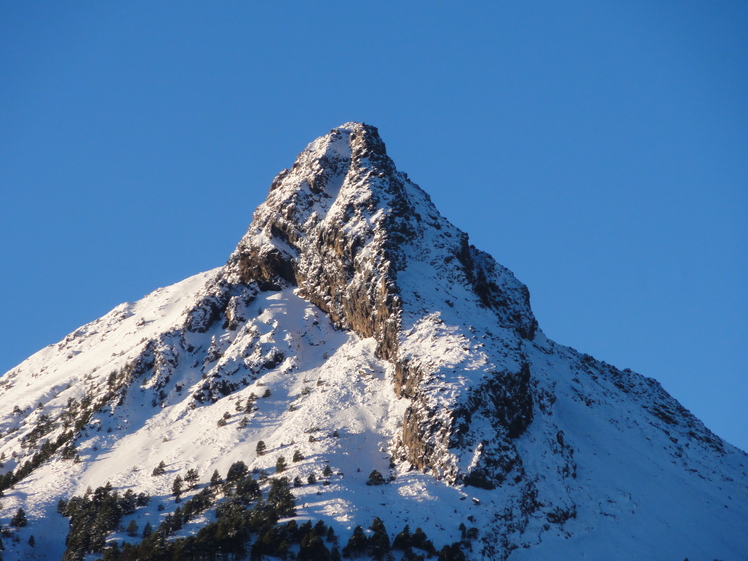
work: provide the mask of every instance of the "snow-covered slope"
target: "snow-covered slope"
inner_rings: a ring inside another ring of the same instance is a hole
[[[171,491],[174,479],[196,469],[199,482],[180,498],[196,497],[217,470],[222,477],[240,459],[268,486],[276,475],[279,456],[287,461],[283,476],[295,479],[296,520],[324,520],[345,543],[356,524],[365,528],[378,516],[392,537],[406,526],[422,528],[438,549],[459,541],[464,554],[473,559],[748,559],[748,456],[715,436],[650,378],[618,369],[548,340],[536,324],[526,287],[438,213],[426,193],[396,169],[374,127],[349,122],[307,146],[291,169],[281,172],[226,266],[159,290],[136,303],[125,304],[33,356],[0,378],[2,523],[7,525],[22,506],[30,523],[4,531],[5,559],[62,559],[69,522],[58,511],[58,502],[108,484],[115,490],[149,494],[151,501],[124,516],[107,538],[110,544],[141,541],[124,529],[132,521],[155,528],[181,505]],[[193,534],[215,519],[213,510],[228,499],[214,492],[215,504],[166,536],[168,542]],[[369,485],[373,469],[382,474],[385,484]],[[162,461],[164,474],[152,475]]]

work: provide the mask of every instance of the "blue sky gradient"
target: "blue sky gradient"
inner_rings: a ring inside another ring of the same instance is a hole
[[[430,193],[440,211],[528,285],[539,324],[548,336],[615,365],[653,377],[720,436],[748,450],[748,32],[748,5],[743,2],[475,2],[458,6],[443,2],[315,3],[214,2],[3,2],[0,11],[0,373],[119,304],[225,262],[275,177],[310,140],[349,120],[377,125],[397,166]]]

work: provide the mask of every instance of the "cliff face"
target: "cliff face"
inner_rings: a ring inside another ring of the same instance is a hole
[[[56,502],[109,482],[115,488],[145,490],[156,499],[137,516],[140,526],[177,511],[168,480],[149,475],[164,460],[171,475],[198,467],[201,474],[226,471],[238,459],[259,473],[272,472],[279,456],[295,454],[287,476],[303,480],[330,469],[327,485],[294,487],[303,517],[324,519],[345,534],[379,516],[393,530],[422,527],[442,546],[461,540],[474,559],[679,558],[747,559],[748,465],[746,455],[718,438],[651,379],[614,367],[546,339],[532,314],[528,289],[494,259],[471,245],[467,236],[441,216],[426,193],[395,168],[375,127],[349,122],[313,142],[272,183],[269,194],[225,266],[121,306],[23,362],[0,379],[0,490],[5,490],[3,517],[21,506],[28,512],[39,547],[12,546],[5,559],[62,558],[68,523],[56,514]],[[367,486],[366,475],[375,468],[387,485]],[[261,440],[268,453],[256,453]],[[182,536],[200,530],[193,524]]]
[[[224,269],[225,279],[231,283],[247,283],[257,280],[279,286],[295,285],[300,295],[318,306],[343,328],[352,329],[364,337],[376,337],[379,355],[392,360],[397,356],[397,338],[401,308],[396,281],[398,267],[405,265],[400,244],[405,241],[412,227],[405,197],[403,181],[384,151],[384,145],[373,127],[358,126],[340,127],[311,144],[299,157],[291,169],[282,171],[274,180],[267,200],[256,211],[252,224]]]
[[[349,122],[309,145],[292,166],[275,177],[266,201],[256,210],[252,224],[225,267],[221,278],[231,285],[258,283],[266,287],[296,286],[298,294],[326,312],[339,327],[377,340],[377,355],[395,366],[395,392],[414,401],[404,420],[399,456],[421,469],[435,468],[457,482],[462,476],[445,454],[450,442],[459,442],[452,425],[454,415],[445,411],[456,403],[433,404],[424,381],[440,374],[439,358],[411,356],[407,332],[444,306],[455,308],[460,318],[468,318],[477,311],[491,315],[497,328],[506,331],[507,347],[521,347],[521,339],[532,340],[538,327],[530,308],[528,290],[490,257],[469,245],[468,237],[443,218],[423,191],[395,168],[375,127]],[[495,412],[509,438],[518,436],[532,419],[532,401],[526,364],[516,371],[474,373],[474,382],[489,384],[495,394],[510,395],[499,404],[489,400],[480,406]],[[457,286],[460,292],[451,302],[445,293]],[[434,301],[433,295],[444,294],[444,301]],[[464,406],[464,412],[478,406]]]

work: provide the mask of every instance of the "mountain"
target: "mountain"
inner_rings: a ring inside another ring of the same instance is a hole
[[[546,338],[532,313],[528,288],[439,214],[427,194],[394,166],[375,127],[348,122],[308,145],[290,169],[280,172],[227,264],[125,304],[41,351],[0,377],[1,480],[4,559],[229,559],[237,552],[314,559],[335,559],[342,552],[355,557],[414,559],[437,551],[440,559],[556,560],[561,559],[748,559],[748,455],[717,437],[650,378],[616,368]]]

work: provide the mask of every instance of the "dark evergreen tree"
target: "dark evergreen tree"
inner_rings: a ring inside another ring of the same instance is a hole
[[[259,456],[263,456],[266,451],[266,444],[261,440],[257,442],[256,449],[256,454]]]
[[[61,455],[61,459],[66,460],[70,460],[74,459],[77,453],[75,446],[69,444],[62,448]]]
[[[20,506],[10,521],[10,525],[17,528],[23,527],[27,525],[27,520],[25,512]]]
[[[226,480],[229,482],[234,482],[245,476],[249,471],[246,465],[242,460],[238,460],[231,465],[227,473]]]
[[[287,469],[286,459],[282,456],[280,456],[277,460],[275,468],[276,469],[276,473],[281,473]]]
[[[183,480],[182,476],[178,474],[175,478],[172,485],[171,492],[178,500],[183,490]]]
[[[138,533],[138,526],[135,520],[133,520],[135,519],[131,520],[126,529],[126,531],[130,537],[136,537]]]
[[[195,487],[199,479],[199,475],[196,468],[190,468],[187,472],[183,482],[187,483],[189,488],[191,489]]]
[[[268,502],[276,511],[279,517],[289,517],[295,515],[295,500],[289,488],[289,482],[287,478],[283,477],[278,479],[272,479],[270,489],[268,493]]]
[[[261,497],[261,493],[260,486],[256,480],[251,475],[247,475],[239,480],[236,487],[235,495],[240,501],[246,505],[250,504],[252,501]]]
[[[177,507],[172,516],[172,532],[175,532],[182,528],[184,521],[184,515],[181,507]]]
[[[163,475],[165,472],[166,465],[164,461],[163,460],[152,470],[152,475],[155,476]]]
[[[298,536],[299,540],[308,533],[313,531],[311,520],[307,520],[298,527]]]
[[[425,556],[421,554],[414,552],[412,548],[408,547],[410,548],[405,549],[403,553],[402,561],[425,561]]]
[[[386,481],[380,472],[374,469],[370,474],[367,481],[367,485],[381,485],[387,482]]]
[[[380,518],[376,517],[372,523],[371,529],[373,533],[371,537],[368,538],[368,544],[370,552],[373,558],[378,561],[381,561],[390,550],[390,541],[383,523]]]
[[[327,527],[323,520],[319,520],[314,526],[314,533],[320,537],[324,537],[326,533],[327,529]]]
[[[330,561],[330,553],[328,549],[325,545],[323,539],[313,531],[309,531],[302,539],[300,545],[300,549],[297,557],[297,561]]]
[[[461,549],[459,543],[454,543],[451,545],[445,545],[439,553],[438,557],[438,561],[467,561],[466,557],[464,553]]]
[[[362,527],[358,524],[355,528],[347,544],[343,549],[342,553],[344,557],[358,557],[364,554],[368,545],[368,540]]]
[[[415,547],[427,552],[432,555],[436,554],[436,551],[431,541],[427,537],[420,527],[415,530],[412,536],[411,542],[413,547]]]
[[[210,485],[212,486],[216,486],[221,484],[222,483],[222,479],[217,469],[215,469],[211,477],[210,481]]]
[[[393,542],[392,546],[394,549],[403,550],[412,547],[412,537],[410,532],[409,525],[406,525],[402,531],[396,536]]]
[[[295,463],[303,460],[304,458],[303,454],[298,450],[295,450],[293,455],[292,460]]]

